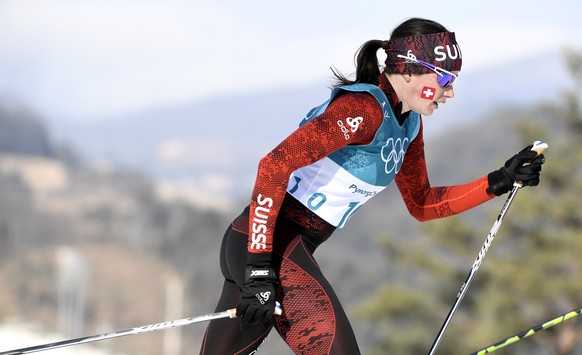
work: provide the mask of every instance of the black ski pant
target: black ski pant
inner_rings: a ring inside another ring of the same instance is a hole
[[[243,326],[239,319],[225,318],[211,321],[206,331],[200,353],[204,355],[256,354],[259,347],[273,327],[295,354],[312,355],[356,355],[360,354],[353,331],[341,304],[313,257],[316,246],[311,238],[304,234],[298,229],[278,221],[274,238],[273,255],[274,265],[278,272],[280,283],[276,292],[276,300],[281,303],[283,314],[275,317],[271,323]],[[221,270],[225,278],[223,288],[216,308],[216,312],[237,307],[240,302],[245,273],[248,232],[248,214],[242,213],[228,228],[223,239],[220,255]]]

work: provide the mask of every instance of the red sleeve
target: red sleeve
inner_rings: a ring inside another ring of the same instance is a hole
[[[248,251],[255,254],[268,253],[272,252],[272,245],[275,222],[285,195],[291,173],[301,167],[306,166],[323,158],[335,151],[349,144],[367,144],[372,140],[383,119],[383,114],[380,105],[374,97],[366,93],[347,93],[335,99],[328,107],[324,113],[305,124],[292,133],[275,148],[260,160],[250,206]],[[344,121],[349,117],[363,117],[356,131],[345,135],[337,121]]]
[[[411,215],[419,221],[425,221],[449,216],[460,213],[483,203],[496,196],[485,193],[488,186],[487,175],[469,183],[459,185],[442,187],[431,187],[428,177],[425,158],[422,121],[419,134],[411,143],[406,153],[403,165],[395,180],[405,203]]]

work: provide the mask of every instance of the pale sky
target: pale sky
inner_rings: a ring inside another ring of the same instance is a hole
[[[569,46],[582,49],[582,29],[579,18],[582,8],[579,0],[529,1],[410,1],[365,0],[353,1],[313,1],[297,0],[288,2],[219,0],[0,0],[0,99],[16,100],[28,105],[47,118],[58,117],[77,120],[92,119],[164,105],[197,101],[224,93],[257,91],[277,87],[328,84],[331,65],[346,73],[353,72],[353,56],[358,47],[368,39],[387,39],[393,28],[404,19],[415,16],[433,19],[455,32],[463,54],[463,70],[467,72]],[[541,63],[540,70],[552,70]]]

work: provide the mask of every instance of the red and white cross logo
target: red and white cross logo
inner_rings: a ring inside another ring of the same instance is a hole
[[[425,88],[424,86],[421,93],[421,97],[425,99],[431,100],[434,98],[436,90],[434,88],[425,86]]]

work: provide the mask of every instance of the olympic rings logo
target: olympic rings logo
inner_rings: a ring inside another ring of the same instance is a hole
[[[385,170],[386,174],[394,173],[398,173],[402,165],[405,153],[408,147],[409,142],[408,138],[401,139],[401,138],[394,140],[394,138],[389,138],[386,143],[382,148],[381,153],[382,160],[386,163],[385,166]]]

